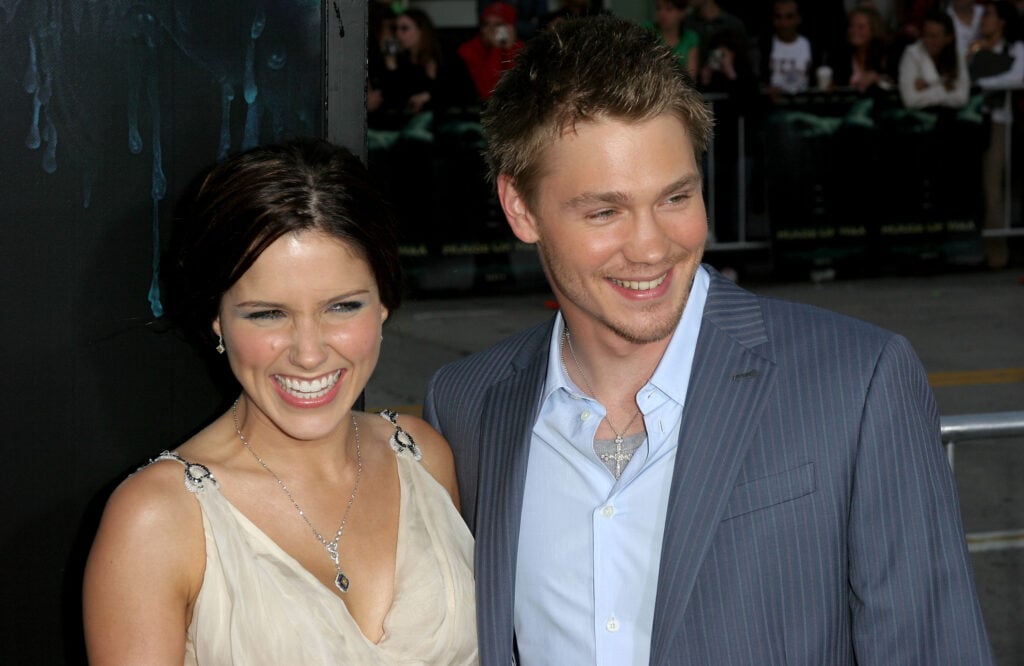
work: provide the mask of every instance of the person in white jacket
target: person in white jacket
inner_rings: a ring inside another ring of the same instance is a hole
[[[952,19],[948,13],[936,11],[928,14],[923,23],[921,37],[903,51],[899,64],[898,81],[901,101],[906,108],[944,107],[961,108],[966,106],[969,97],[970,81],[969,73],[963,57],[958,51],[956,44],[956,34]]]

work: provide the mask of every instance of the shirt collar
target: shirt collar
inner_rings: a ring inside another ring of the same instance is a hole
[[[700,265],[695,275],[688,299],[679,323],[649,383],[664,393],[680,405],[684,403],[697,342],[710,283],[710,276],[704,267]]]

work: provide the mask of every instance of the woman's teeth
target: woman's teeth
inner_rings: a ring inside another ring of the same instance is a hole
[[[296,379],[275,374],[275,379],[284,390],[296,397],[302,399],[313,399],[324,396],[335,384],[339,379],[341,371],[339,370],[333,373],[312,380]]]

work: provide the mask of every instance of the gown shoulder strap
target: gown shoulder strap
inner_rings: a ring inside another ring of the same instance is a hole
[[[140,469],[160,460],[172,460],[184,465],[184,483],[187,490],[193,493],[204,493],[211,487],[218,488],[219,484],[209,468],[199,463],[190,462],[173,452],[165,450],[161,454],[144,465]]]
[[[385,409],[380,412],[380,416],[391,423],[395,427],[395,431],[389,441],[392,448],[398,455],[407,455],[418,461],[422,459],[422,453],[411,436],[398,425],[397,420],[397,415],[393,410]]]

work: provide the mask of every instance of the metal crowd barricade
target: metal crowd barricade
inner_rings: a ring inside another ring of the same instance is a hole
[[[1024,228],[1014,228],[1012,223],[1013,201],[1013,192],[1012,163],[1014,138],[1013,133],[1013,123],[1018,120],[1013,117],[1014,113],[1013,102],[1015,93],[1024,94],[1024,83],[1020,83],[1005,90],[1003,103],[1008,112],[1008,118],[1006,126],[1006,133],[1004,161],[1004,192],[1003,211],[1004,227],[995,229],[982,229],[982,235],[988,237],[1024,235]]]
[[[968,414],[941,417],[940,422],[942,440],[946,448],[949,463],[952,469],[954,463],[954,454],[956,444],[963,441],[1020,436],[1024,436],[1024,411],[1000,412]]]
[[[746,112],[737,113],[735,132],[737,145],[736,164],[736,194],[737,200],[736,241],[722,242],[717,240],[717,228],[721,221],[718,217],[717,200],[716,160],[720,157],[715,152],[715,139],[713,134],[706,154],[707,166],[705,175],[706,183],[706,202],[709,227],[709,249],[730,250],[748,250],[769,248],[770,242],[748,239],[747,218],[748,194],[749,185],[746,170]],[[716,104],[728,101],[729,97],[725,93],[707,92],[702,95],[714,111]],[[732,128],[716,127],[716,131],[732,131]]]
[[[737,116],[735,127],[716,126],[716,132],[736,132],[737,155],[719,155],[715,149],[716,140],[713,136],[707,152],[706,187],[706,201],[709,224],[709,249],[742,250],[767,248],[772,244],[768,241],[749,238],[747,205],[752,194],[749,190],[750,184],[746,170],[747,154],[746,150],[747,112],[742,110]],[[1013,152],[1015,147],[1013,123],[1021,121],[1012,117],[1014,95],[1024,94],[1024,83],[1005,89],[1004,104],[1012,111],[1007,124],[1004,163],[1003,227],[980,230],[982,237],[1003,237],[1024,235],[1024,227],[1015,224],[1012,218],[1014,197]],[[735,183],[737,204],[737,220],[720,220],[717,208],[717,196],[716,161],[723,159],[736,159]],[[724,223],[735,224],[735,241],[720,242],[716,233]],[[729,95],[722,93],[707,92],[702,94],[713,110],[718,105],[729,101]],[[769,217],[769,226],[773,226]]]

